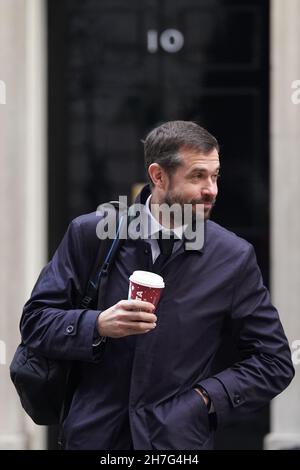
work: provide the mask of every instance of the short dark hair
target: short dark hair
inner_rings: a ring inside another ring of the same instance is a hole
[[[157,163],[162,166],[170,177],[182,163],[179,153],[179,149],[186,148],[191,149],[206,154],[215,149],[219,152],[219,145],[216,138],[205,129],[194,122],[178,120],[166,122],[152,130],[146,137],[144,144],[144,154],[146,171],[148,176],[148,167],[153,163]],[[153,185],[151,179],[149,184]]]

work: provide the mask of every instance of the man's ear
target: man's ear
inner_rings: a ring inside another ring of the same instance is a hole
[[[158,187],[160,189],[165,189],[165,188],[167,181],[167,175],[164,169],[157,163],[152,163],[148,168],[148,173],[154,186]]]

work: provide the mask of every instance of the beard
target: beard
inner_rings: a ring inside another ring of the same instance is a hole
[[[197,216],[196,208],[196,204],[211,204],[210,208],[204,208],[204,218],[205,220],[209,219],[213,208],[216,202],[216,198],[212,197],[208,195],[201,198],[197,199],[188,200],[181,196],[181,194],[176,192],[175,190],[170,188],[167,192],[164,201],[168,206],[172,206],[174,204],[179,204],[182,209],[182,214],[184,210],[184,205],[192,205],[192,213],[193,221],[195,221]]]

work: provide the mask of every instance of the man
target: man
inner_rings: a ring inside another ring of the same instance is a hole
[[[150,184],[143,189],[137,201],[144,205],[158,232],[175,228],[160,225],[155,207],[163,203],[191,204],[194,216],[200,203],[204,205],[205,227],[205,242],[201,248],[188,249],[183,229],[182,238],[172,237],[172,245],[167,256],[161,239],[125,240],[121,247],[112,268],[105,299],[106,309],[102,311],[78,309],[100,242],[96,236],[96,226],[99,220],[94,214],[84,215],[73,221],[52,260],[43,271],[24,310],[21,323],[22,336],[26,344],[48,357],[75,360],[78,382],[64,427],[65,449],[160,449],[212,449],[215,429],[225,426],[233,418],[242,417],[265,405],[288,385],[294,374],[289,347],[276,311],[270,302],[269,293],[263,284],[252,245],[208,219],[218,193],[219,149],[216,139],[205,130],[193,122],[175,121],[166,123],[150,132],[145,141],[145,158]],[[137,269],[160,272],[166,285],[156,311],[151,303],[127,299],[129,276]],[[217,373],[212,372],[213,361],[221,345],[224,323],[230,324],[230,331],[241,355],[240,361]]]

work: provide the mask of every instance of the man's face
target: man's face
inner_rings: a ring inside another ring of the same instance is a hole
[[[164,202],[170,205],[177,203],[183,206],[185,204],[193,204],[193,214],[195,215],[196,209],[195,204],[204,204],[204,213],[205,219],[209,218],[213,206],[216,200],[218,192],[217,182],[219,175],[220,166],[218,153],[216,149],[205,155],[190,149],[184,149],[179,152],[182,160],[182,164],[171,177],[168,178],[168,183],[164,198]]]

